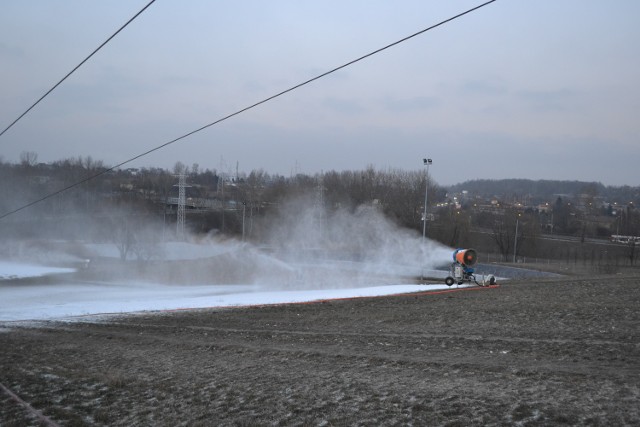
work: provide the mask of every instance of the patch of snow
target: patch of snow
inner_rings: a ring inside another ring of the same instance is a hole
[[[76,269],[70,268],[51,267],[32,264],[0,261],[0,280],[17,279],[46,276],[52,274],[71,273],[76,271]]]
[[[119,284],[107,283],[71,283],[67,284],[31,284],[27,286],[0,286],[0,321],[14,321],[60,319],[75,316],[130,313],[134,312],[242,306],[307,302],[331,299],[378,296],[442,289],[448,289],[447,285],[416,285],[412,284],[365,287],[346,289],[301,290],[274,291],[254,285],[204,285],[178,286],[156,285],[145,283]]]

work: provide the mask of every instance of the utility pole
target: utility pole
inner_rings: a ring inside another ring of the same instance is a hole
[[[517,246],[518,234],[519,214],[518,215],[516,218],[515,237],[514,244],[514,248],[513,263],[516,263]]]
[[[425,182],[425,197],[423,217],[423,227],[422,244],[422,248],[424,252],[426,241],[426,233],[427,211],[428,192],[429,180],[429,167],[432,163],[432,159],[428,158],[423,158],[423,164],[427,167],[426,171]],[[421,278],[424,279],[424,265],[421,261]]]
[[[245,239],[245,225],[246,201],[243,201],[242,203],[243,207],[242,226],[242,240],[244,243]]]
[[[225,180],[224,173],[221,173],[220,187],[221,191],[221,221],[222,223],[221,228],[223,234],[225,231],[225,205],[224,186],[224,182]]]
[[[432,163],[432,159],[425,158],[423,161],[424,165],[428,168],[426,169],[425,186],[425,199],[423,217],[423,244],[425,243],[426,237],[426,233],[427,211],[428,190],[429,182],[429,167]]]
[[[220,184],[219,188],[221,191],[221,208],[222,206],[221,215],[221,230],[224,235],[225,229],[225,206],[224,187],[225,175],[224,168],[227,167],[223,157],[221,155],[220,162],[220,181],[219,179]],[[228,174],[231,175],[231,172]]]

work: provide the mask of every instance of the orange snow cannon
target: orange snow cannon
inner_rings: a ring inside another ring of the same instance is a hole
[[[454,253],[454,260],[458,263],[463,266],[470,267],[476,264],[477,260],[477,252],[473,249],[457,249]]]
[[[450,267],[449,275],[445,279],[445,283],[447,286],[451,286],[456,283],[461,286],[466,282],[470,284],[473,283],[479,286],[486,287],[496,285],[496,279],[494,275],[485,276],[483,273],[480,283],[476,278],[473,267],[477,262],[477,254],[475,250],[471,249],[456,249],[453,254],[453,262]]]

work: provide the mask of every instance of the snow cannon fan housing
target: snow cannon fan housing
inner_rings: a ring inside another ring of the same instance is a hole
[[[461,265],[470,267],[476,264],[477,260],[477,252],[473,249],[458,249],[454,252],[453,257],[454,261],[455,261]]]

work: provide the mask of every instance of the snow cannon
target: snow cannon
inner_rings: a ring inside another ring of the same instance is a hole
[[[477,252],[473,249],[458,249],[454,251],[453,256],[454,261],[458,263],[463,266],[470,267],[476,264],[477,260]]]
[[[456,249],[453,253],[453,262],[450,267],[450,271],[449,276],[446,277],[445,282],[448,286],[451,286],[455,283],[461,285],[465,283],[473,283],[479,286],[488,286],[496,284],[494,275],[484,276],[479,282],[476,278],[474,268],[472,268],[477,262],[477,252],[473,249]]]

